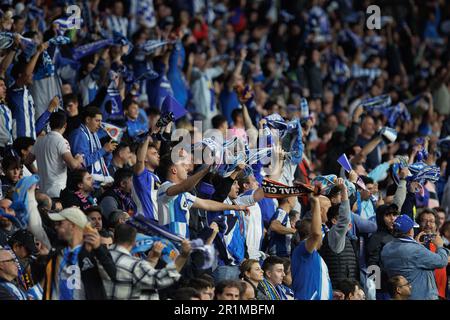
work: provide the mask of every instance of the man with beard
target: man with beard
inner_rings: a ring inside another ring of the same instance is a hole
[[[44,300],[97,300],[106,299],[106,293],[102,282],[102,278],[108,278],[115,280],[116,272],[116,268],[112,259],[106,247],[101,245],[101,241],[100,236],[97,230],[88,226],[88,221],[86,215],[78,208],[71,207],[63,210],[58,213],[49,214],[49,218],[55,222],[55,226],[59,240],[63,241],[67,245],[63,248],[56,248],[50,251],[45,264],[44,293]]]
[[[75,206],[83,210],[96,205],[97,201],[95,197],[91,194],[94,190],[93,179],[92,175],[85,169],[79,169],[72,171],[68,178],[67,188],[61,191],[60,199],[62,204],[64,208]]]
[[[132,215],[136,212],[136,206],[132,198],[131,194],[133,183],[132,184],[133,171],[128,169],[122,168],[116,171],[114,175],[114,181],[113,186],[104,193],[99,200],[101,208],[102,208],[104,217],[108,219],[111,212],[117,209],[119,209]]]
[[[433,253],[437,252],[437,247],[432,241],[434,237],[438,234],[439,226],[439,217],[436,212],[432,209],[425,208],[417,217],[417,222],[420,226],[419,233],[416,237],[416,241],[422,244]],[[434,269],[434,274],[439,294],[439,297],[445,299],[446,297],[447,280],[446,267],[441,268]]]
[[[395,220],[399,214],[398,206],[394,204],[384,205],[377,207],[376,214],[378,230],[370,237],[367,248],[368,256],[368,260],[367,265],[370,266],[375,265],[380,267],[380,253],[385,244],[395,239],[393,235],[394,225]],[[387,292],[387,275],[382,271],[381,278],[381,287],[377,294],[377,298],[382,300],[389,299],[389,296]]]

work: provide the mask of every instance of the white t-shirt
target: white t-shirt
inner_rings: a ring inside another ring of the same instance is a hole
[[[174,182],[166,181],[158,188],[158,220],[160,225],[168,226],[170,231],[179,235],[187,239],[189,238],[189,230],[188,225],[190,216],[189,211],[196,200],[195,196],[188,192],[184,192],[174,196],[167,196],[167,189],[174,185]]]
[[[249,211],[249,215],[244,215],[244,219],[246,226],[246,242],[249,258],[259,260],[261,256],[260,250],[263,233],[262,215],[260,206],[253,199],[254,189],[245,193],[237,199],[237,203],[242,204],[243,200],[246,199],[245,204],[250,204],[252,205],[246,209]]]
[[[68,152],[70,152],[70,145],[66,139],[59,133],[55,131],[52,131],[45,136],[38,138],[33,148],[32,153],[35,155],[40,179],[39,186],[42,191],[52,197],[60,197],[60,191],[66,187],[67,177],[67,166],[63,159],[63,155]]]

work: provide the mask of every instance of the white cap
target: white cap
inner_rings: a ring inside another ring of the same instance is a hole
[[[58,213],[49,214],[49,218],[54,221],[59,221],[68,220],[76,225],[81,228],[84,229],[86,225],[88,222],[88,220],[85,214],[79,208],[75,207],[70,207],[72,208],[67,208]]]

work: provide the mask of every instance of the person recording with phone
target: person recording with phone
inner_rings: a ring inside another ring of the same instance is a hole
[[[418,242],[424,245],[426,248],[435,253],[437,250],[437,248],[433,241],[438,233],[439,227],[439,218],[436,211],[432,209],[425,208],[422,212],[418,214],[416,220],[420,227],[419,232],[415,239]],[[442,268],[438,268],[434,270],[434,275],[439,294],[439,297],[445,299],[446,295],[447,279],[446,266]]]

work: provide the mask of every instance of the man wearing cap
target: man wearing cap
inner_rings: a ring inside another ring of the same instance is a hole
[[[86,215],[78,208],[73,207],[62,210],[58,213],[49,214],[49,218],[55,222],[55,226],[57,233],[59,239],[67,242],[68,246],[61,250],[52,250],[49,256],[44,283],[44,300],[92,300],[105,299],[106,295],[102,281],[103,277],[115,280],[116,269],[111,257],[105,246],[101,246],[100,236],[97,230],[88,226],[88,221]]]
[[[16,231],[9,240],[9,245],[17,258],[19,262],[18,267],[18,281],[20,288],[29,293],[33,298],[38,300],[42,299],[42,289],[39,284],[33,289],[31,289],[35,286],[31,272],[31,265],[39,254],[39,251],[35,242],[34,235],[26,229],[21,229]]]
[[[413,239],[414,233],[413,227],[417,226],[408,215],[401,215],[394,221],[394,236],[397,238],[386,244],[381,252],[381,261],[382,269],[386,272],[389,277],[400,275],[404,276],[412,286],[412,290],[410,299],[415,300],[434,300],[438,299],[438,292],[434,275],[434,269],[445,267],[448,263],[449,250],[443,247],[443,241],[439,234],[431,242],[437,247],[436,254],[430,251]]]

